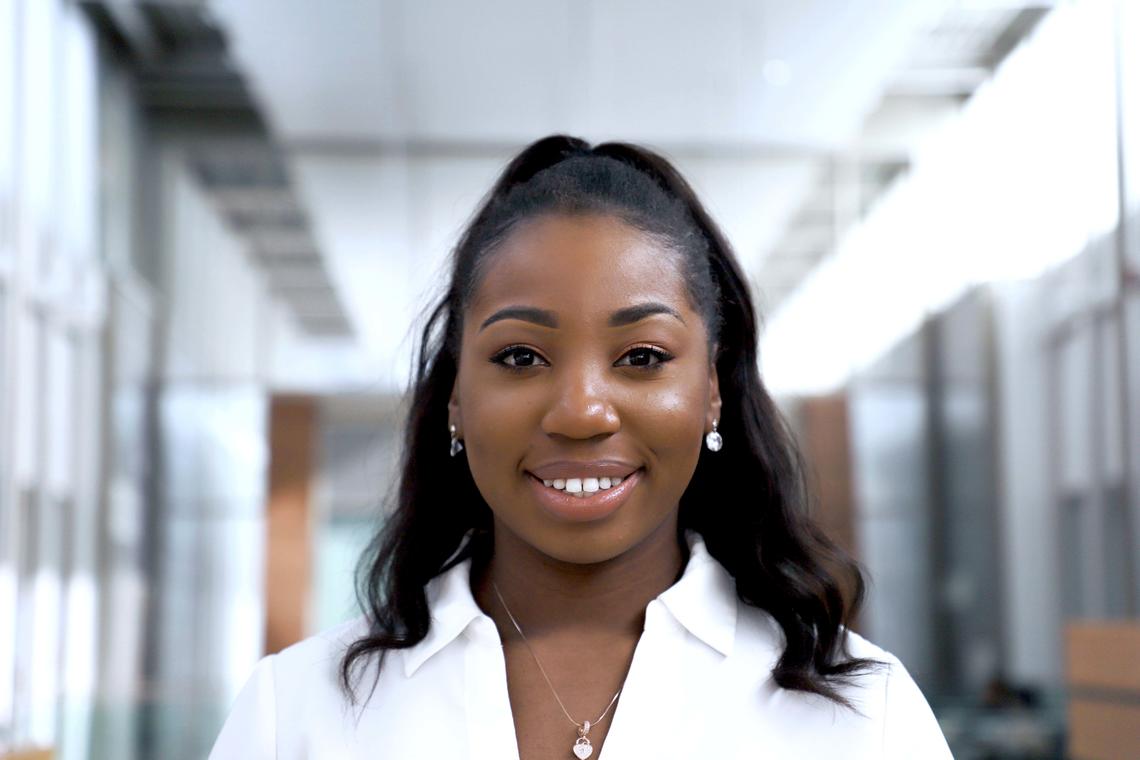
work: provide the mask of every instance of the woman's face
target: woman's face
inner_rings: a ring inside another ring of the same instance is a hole
[[[465,314],[458,373],[448,413],[465,444],[468,463],[476,485],[495,516],[497,531],[505,528],[547,556],[573,563],[601,562],[618,556],[675,523],[680,499],[695,470],[704,435],[719,416],[720,398],[704,323],[689,301],[678,255],[615,217],[548,215],[520,224],[493,255]]]

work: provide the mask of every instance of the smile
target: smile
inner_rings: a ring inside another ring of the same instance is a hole
[[[532,473],[528,477],[539,506],[552,517],[565,522],[589,522],[606,518],[616,512],[628,499],[642,479],[643,469],[630,470],[626,467],[624,475],[559,477],[543,479]]]
[[[576,478],[546,480],[542,481],[545,487],[573,494],[579,497],[583,498],[600,490],[607,490],[620,484],[624,478],[618,477],[584,477]]]

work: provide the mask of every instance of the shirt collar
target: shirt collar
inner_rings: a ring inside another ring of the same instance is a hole
[[[736,634],[737,610],[734,582],[729,574],[708,552],[701,535],[689,530],[686,535],[690,556],[681,578],[657,598],[681,626],[700,641],[726,656],[731,653]],[[494,625],[477,605],[470,589],[471,558],[467,558],[428,583],[427,592],[432,621],[428,634],[421,642],[403,651],[405,676],[411,677],[427,660],[461,635],[474,623],[489,630]]]
[[[405,675],[411,677],[425,661],[461,635],[472,622],[486,617],[475,601],[469,585],[471,560],[468,558],[430,581],[426,590],[431,617],[431,623],[427,636],[413,647],[403,650]]]
[[[737,609],[734,581],[721,564],[709,554],[702,537],[694,531],[687,531],[685,536],[690,550],[690,557],[681,579],[658,597],[670,613],[689,633],[725,656],[730,655],[736,635]]]

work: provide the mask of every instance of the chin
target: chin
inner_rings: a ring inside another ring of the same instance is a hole
[[[635,550],[675,521],[667,514],[643,522],[639,520],[637,525],[622,524],[621,515],[614,515],[609,519],[592,523],[525,525],[516,529],[500,520],[495,521],[510,530],[516,538],[547,557],[567,564],[588,565],[605,563],[619,558]]]

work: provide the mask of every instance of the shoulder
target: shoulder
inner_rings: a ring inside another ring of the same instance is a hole
[[[774,617],[767,611],[738,601],[736,647],[740,656],[747,658],[761,667],[767,674],[773,669],[786,648],[786,638],[783,630]],[[870,666],[851,680],[852,694],[884,688],[894,669],[905,670],[897,657],[856,632],[846,628],[846,651],[851,659],[865,659],[871,661]]]
[[[879,646],[853,630],[845,629],[847,651],[851,658],[874,660],[883,664],[884,677],[889,676],[890,668],[897,664],[901,668],[901,663],[895,655]]]
[[[859,677],[858,693],[852,695],[857,707],[875,726],[875,730],[881,737],[884,758],[912,757],[920,747],[922,757],[951,760],[952,756],[936,718],[925,696],[903,663],[898,657],[853,631],[847,631],[847,650],[851,657],[871,660],[878,664]]]
[[[764,710],[797,746],[832,747],[842,744],[851,748],[853,757],[863,757],[854,747],[867,748],[874,756],[892,759],[918,756],[948,760],[951,756],[936,719],[923,693],[899,658],[860,634],[847,629],[846,636],[847,652],[851,658],[871,660],[870,666],[843,682],[835,683],[838,690],[856,709],[847,710],[817,695],[778,688],[771,680],[764,702]],[[768,676],[786,647],[781,627],[767,611],[740,604],[737,646],[740,655],[749,658],[749,668],[758,666]]]
[[[368,630],[363,617],[316,634],[275,654],[266,656],[259,662],[232,706],[210,755],[210,760],[256,760],[299,756],[283,752],[300,752],[292,748],[305,747],[308,735],[321,735],[334,743],[342,731],[347,701],[340,689],[340,662],[347,647]]]
[[[362,616],[311,636],[271,656],[274,677],[278,684],[286,684],[290,686],[337,686],[341,659],[350,645],[368,632],[367,620]]]
[[[737,600],[737,623],[736,644],[746,652],[764,657],[770,670],[786,648],[786,638],[783,630],[775,618],[767,611]],[[880,665],[867,671],[881,681],[889,676],[892,667],[902,668],[902,664],[894,655],[853,630],[845,629],[847,654],[852,658],[873,660]]]

